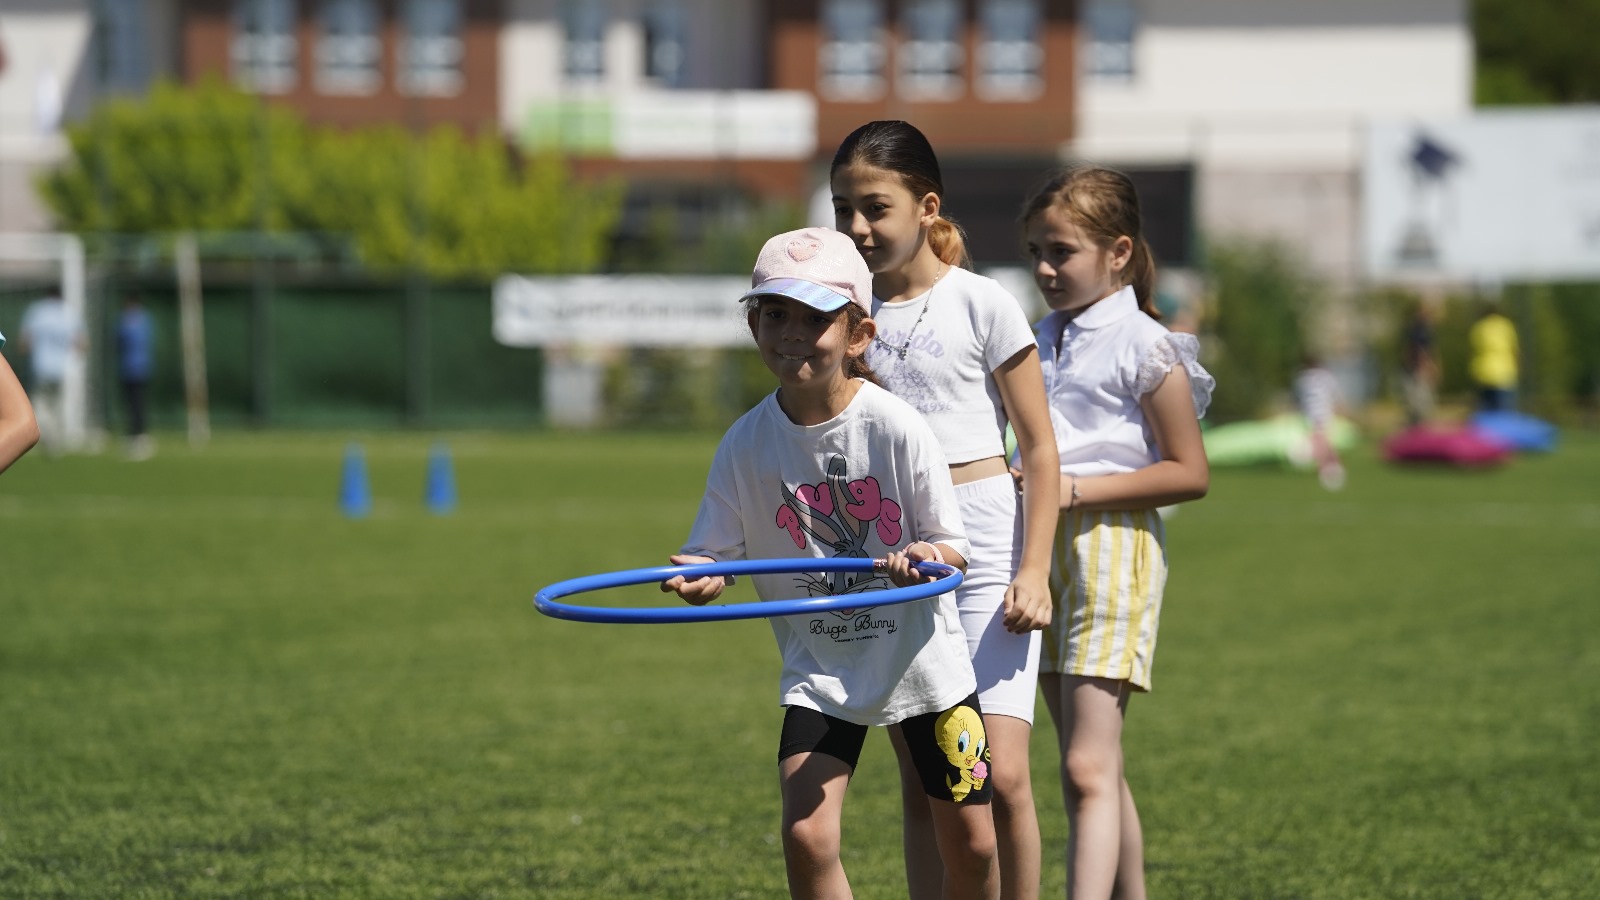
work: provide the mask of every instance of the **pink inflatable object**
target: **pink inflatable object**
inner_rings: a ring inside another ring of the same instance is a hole
[[[1413,463],[1432,463],[1468,467],[1484,467],[1502,464],[1512,456],[1512,449],[1507,443],[1477,428],[1467,427],[1442,428],[1425,426],[1415,426],[1392,436],[1384,445],[1385,458],[1390,462]]]

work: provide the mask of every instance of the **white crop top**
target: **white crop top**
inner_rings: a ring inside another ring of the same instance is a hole
[[[1018,300],[996,281],[959,267],[951,267],[925,295],[892,304],[873,298],[873,312],[879,335],[868,350],[867,360],[885,387],[920,411],[933,430],[952,465],[1004,454],[1005,409],[992,371],[1021,351],[1035,345],[1034,333]]]

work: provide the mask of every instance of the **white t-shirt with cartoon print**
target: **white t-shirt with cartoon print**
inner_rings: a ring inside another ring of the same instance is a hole
[[[702,504],[682,552],[722,560],[804,557],[881,558],[915,540],[944,543],[965,556],[970,554],[943,451],[929,427],[903,400],[864,381],[848,407],[836,418],[813,427],[794,424],[770,394],[729,428],[713,459]],[[863,592],[863,606],[852,610],[780,617],[769,620],[782,655],[781,704],[806,707],[859,725],[884,725],[953,706],[975,691],[976,683],[952,592],[926,600],[878,607],[870,606],[870,592],[894,587],[886,575],[868,572],[750,576],[763,601]]]
[[[1035,334],[1019,301],[994,280],[954,265],[923,296],[893,303],[873,299],[873,315],[879,335],[868,350],[867,360],[885,387],[917,409],[928,420],[952,465],[1004,454],[1005,409],[993,371],[1022,350],[1034,346]]]

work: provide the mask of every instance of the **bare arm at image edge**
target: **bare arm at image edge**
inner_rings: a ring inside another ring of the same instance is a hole
[[[38,442],[39,432],[31,404],[19,381],[4,356],[0,354],[0,472],[4,472],[14,462]]]

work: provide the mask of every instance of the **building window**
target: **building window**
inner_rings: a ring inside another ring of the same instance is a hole
[[[686,33],[683,11],[680,4],[671,0],[662,0],[651,5],[646,11],[644,19],[644,71],[647,79],[664,87],[679,87],[684,84],[687,66]]]
[[[823,19],[824,39],[820,52],[820,91],[832,99],[872,99],[882,94],[886,58],[883,4],[878,0],[823,0]]]
[[[296,86],[298,46],[295,36],[296,12],[294,0],[236,0],[233,36],[231,46],[233,73],[236,82],[245,89],[261,93],[286,93]]]
[[[375,0],[321,0],[315,51],[316,67],[315,81],[318,92],[333,94],[371,94],[381,85],[380,63],[381,57],[378,12]]]
[[[449,96],[459,93],[463,86],[462,63],[464,55],[461,34],[461,0],[405,0],[402,9],[402,36],[399,51],[399,85],[402,93],[421,96]]]
[[[909,0],[902,9],[902,26],[906,39],[899,48],[900,78],[898,86],[902,93],[921,98],[954,98],[961,93],[964,52],[962,41],[962,10],[958,0]]]
[[[1083,8],[1088,46],[1085,56],[1088,78],[1097,81],[1124,82],[1134,78],[1134,42],[1137,24],[1137,15],[1132,0],[1086,0]]]
[[[1044,54],[1040,41],[1041,13],[1039,0],[983,0],[980,10],[982,36],[978,51],[979,73],[977,81],[978,94],[985,100],[1026,100],[1036,98],[1043,90],[1042,66]]]
[[[564,73],[568,81],[583,83],[600,82],[605,75],[604,42],[607,12],[602,0],[563,0],[561,11],[565,33],[564,50]]]
[[[116,3],[104,3],[99,6],[101,31],[99,37],[105,48],[104,88],[109,91],[124,93],[141,93],[148,88],[151,78],[150,42],[146,24],[149,20],[146,0],[126,0]]]

